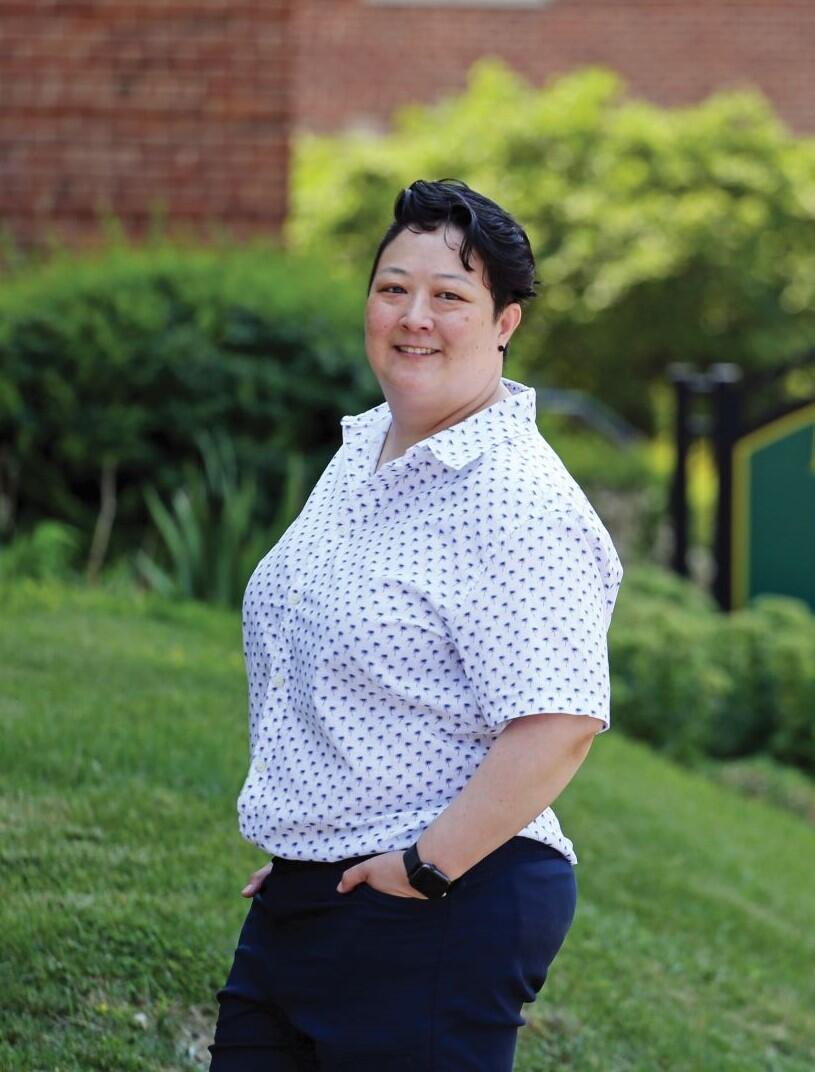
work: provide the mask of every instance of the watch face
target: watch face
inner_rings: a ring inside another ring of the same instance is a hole
[[[446,895],[450,884],[447,878],[431,864],[425,863],[418,870],[411,880],[411,884],[428,898],[438,898]]]

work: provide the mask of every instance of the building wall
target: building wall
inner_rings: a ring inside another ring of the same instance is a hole
[[[630,93],[666,107],[695,103],[717,89],[754,84],[763,90],[789,125],[799,132],[815,132],[815,4],[809,0],[516,0],[473,0],[469,4],[454,0],[299,0],[295,21],[298,44],[296,123],[299,129],[329,131],[352,127],[385,129],[394,106],[413,100],[429,102],[464,87],[466,71],[477,58],[486,54],[500,56],[533,84],[542,85],[553,76],[586,64],[610,65],[626,79]]]
[[[287,206],[288,137],[292,128],[327,131],[359,126],[385,130],[395,106],[411,100],[431,101],[462,89],[469,66],[482,55],[499,55],[535,85],[583,64],[607,64],[623,74],[631,93],[670,107],[695,102],[721,87],[757,84],[795,131],[815,131],[815,3],[803,0],[357,0],[0,0],[0,222],[22,246],[38,244],[49,232],[76,244],[96,238],[100,209],[109,208],[135,236],[147,229],[152,209],[161,202],[171,220],[204,231],[210,223],[226,225],[238,237],[278,231]]]
[[[169,217],[197,229],[210,221],[227,223],[236,235],[277,230],[285,213],[293,66],[288,31],[292,0],[83,0],[0,0],[0,221],[23,247],[39,244],[49,231],[76,245],[98,235],[97,206],[106,203],[133,234],[144,233],[155,199],[163,199]]]

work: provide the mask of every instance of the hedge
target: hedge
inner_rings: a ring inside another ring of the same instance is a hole
[[[627,567],[609,634],[609,649],[612,678],[612,717],[624,731],[689,764],[705,756],[724,759],[764,753],[815,774],[815,617],[805,602],[788,597],[764,595],[754,597],[746,608],[727,614],[718,610],[711,597],[693,584],[657,566],[640,564]]]
[[[372,406],[382,398],[363,352],[363,296],[356,283],[319,258],[296,257],[262,243],[242,248],[182,248],[161,242],[143,247],[112,246],[90,255],[62,253],[49,263],[8,279],[0,293],[0,535],[7,539],[46,518],[71,524],[81,533],[87,553],[104,499],[115,512],[111,551],[137,546],[150,526],[144,491],[148,484],[167,497],[181,485],[185,465],[199,463],[196,437],[206,428],[232,440],[241,474],[259,482],[259,525],[274,519],[285,484],[289,455],[295,450],[305,458],[305,486],[310,487],[336,448],[340,416]]]

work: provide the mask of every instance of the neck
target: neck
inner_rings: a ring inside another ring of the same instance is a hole
[[[500,381],[485,399],[473,401],[445,415],[441,420],[430,426],[420,420],[411,420],[409,416],[401,414],[389,403],[392,415],[391,423],[383,445],[377,467],[400,456],[416,443],[463,420],[477,412],[511,396],[511,392]]]

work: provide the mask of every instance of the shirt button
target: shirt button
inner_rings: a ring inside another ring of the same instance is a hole
[[[285,677],[281,674],[276,674],[272,679],[271,683],[274,688],[278,688],[285,684]]]
[[[257,758],[259,759],[254,760],[254,767],[256,771],[261,772],[265,772],[267,768],[267,762],[261,758]]]
[[[293,590],[289,592],[288,601],[289,605],[294,606],[298,604],[301,600],[301,596],[299,592]]]

